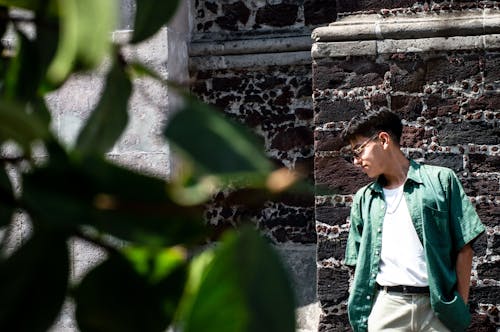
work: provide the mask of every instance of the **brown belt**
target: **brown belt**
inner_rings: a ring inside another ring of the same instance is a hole
[[[387,292],[395,292],[409,294],[429,294],[429,288],[428,286],[424,287],[406,286],[402,285],[392,286],[385,286],[379,285],[377,282],[376,288],[379,290],[383,290]]]

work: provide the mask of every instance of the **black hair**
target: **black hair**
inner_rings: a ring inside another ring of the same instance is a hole
[[[352,118],[342,133],[342,139],[347,143],[358,136],[370,137],[374,135],[378,132],[384,131],[390,134],[398,145],[400,141],[402,133],[402,125],[401,118],[396,114],[392,112],[386,107],[382,107],[379,110],[371,111],[362,115],[358,115]]]

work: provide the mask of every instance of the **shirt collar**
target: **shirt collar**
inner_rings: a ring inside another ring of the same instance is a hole
[[[409,159],[410,163],[407,175],[407,179],[406,182],[411,181],[418,184],[422,184],[423,183],[420,171],[421,165],[414,161],[415,160]],[[370,185],[371,189],[376,192],[381,193],[383,192],[383,188],[384,182],[385,180],[383,176],[380,176],[377,180]]]

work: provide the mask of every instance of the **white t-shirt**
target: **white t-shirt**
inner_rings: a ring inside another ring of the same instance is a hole
[[[393,189],[383,189],[386,203],[387,206],[382,229],[382,243],[380,268],[376,280],[380,285],[387,286],[403,285],[410,286],[428,286],[428,279],[425,258],[422,245],[419,239],[412,222],[403,192],[403,186]]]

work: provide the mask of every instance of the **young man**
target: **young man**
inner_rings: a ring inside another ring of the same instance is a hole
[[[351,120],[343,134],[346,141],[350,143],[355,165],[361,168],[374,182],[362,188],[356,193],[351,210],[350,227],[344,264],[356,267],[348,304],[349,319],[354,331],[464,331],[471,321],[467,305],[473,252],[471,242],[485,230],[455,174],[448,168],[419,164],[406,158],[399,146],[403,124],[398,116],[385,108]]]

